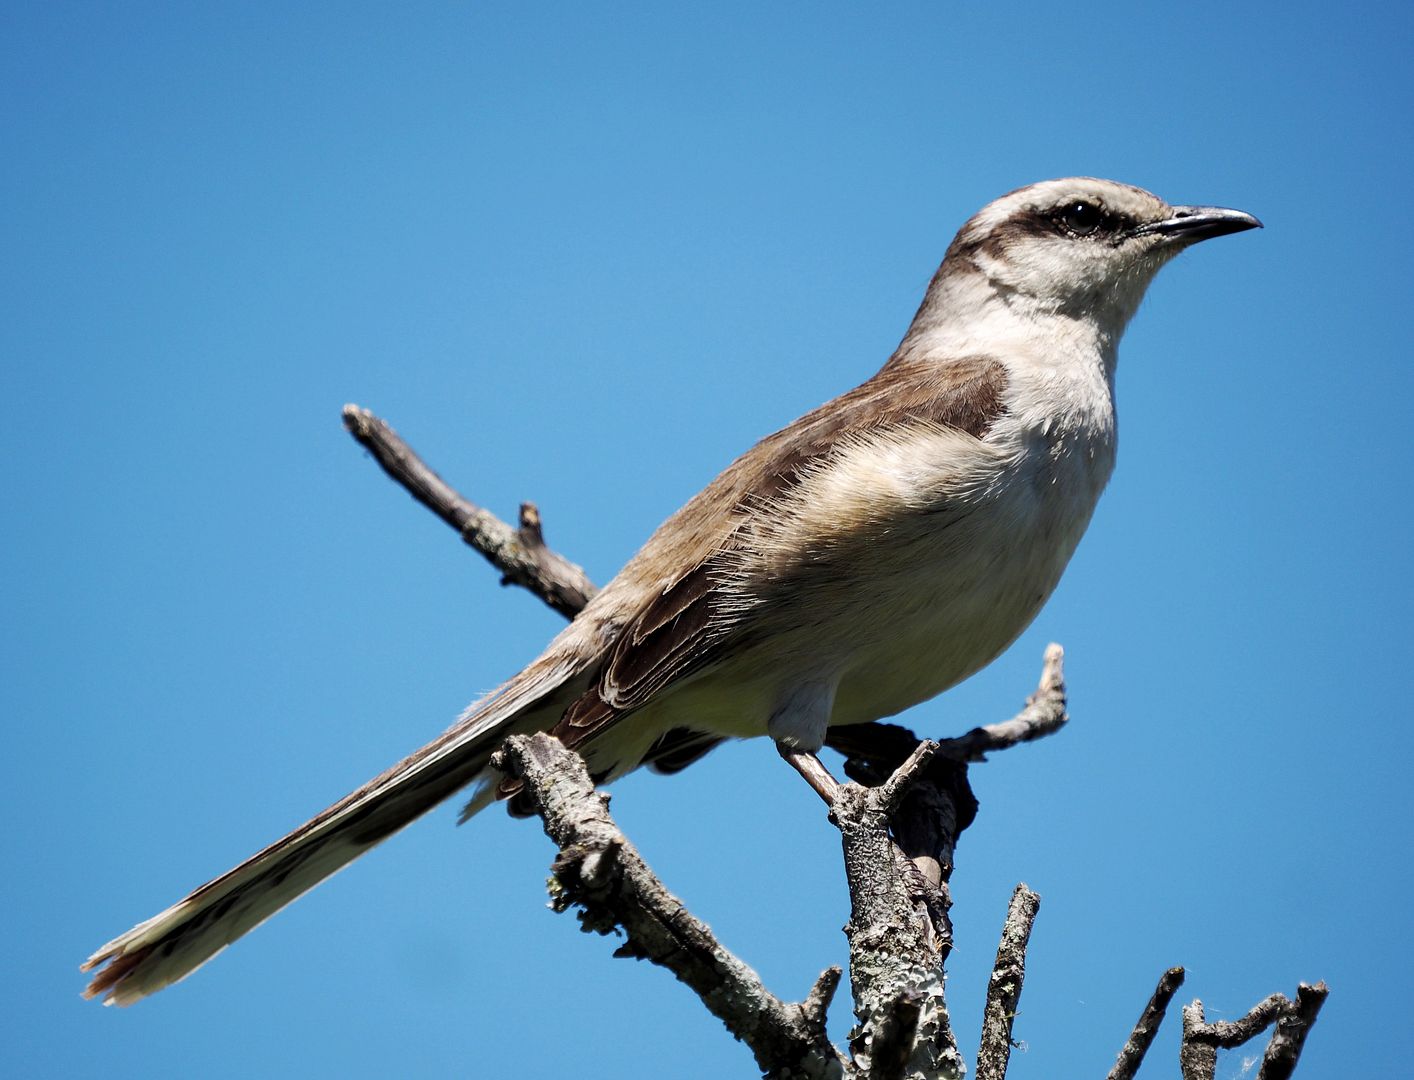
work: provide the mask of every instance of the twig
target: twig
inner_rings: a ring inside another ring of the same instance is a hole
[[[1037,690],[1029,697],[1025,708],[1010,720],[976,728],[961,737],[940,740],[942,752],[963,761],[976,762],[984,760],[986,753],[1006,749],[1023,742],[1032,741],[1055,733],[1068,722],[1066,691],[1063,670],[1064,651],[1059,644],[1051,643],[1045,650],[1042,675]]]
[[[897,813],[905,797],[920,780],[939,749],[939,743],[925,740],[921,742],[909,756],[879,789],[879,809],[891,818]]]
[[[977,1080],[1004,1080],[1012,1044],[1012,1031],[1025,975],[1025,955],[1031,929],[1040,906],[1040,896],[1019,883],[1013,893],[987,992],[977,1063]]]
[[[824,1017],[841,972],[836,968],[825,971],[803,1004],[785,1004],[769,992],[754,971],[717,942],[707,926],[693,917],[661,883],[607,813],[608,794],[596,791],[581,758],[547,734],[509,737],[492,765],[524,780],[526,794],[560,853],[554,864],[550,888],[555,910],[578,906],[583,930],[607,934],[620,927],[627,939],[614,955],[647,959],[667,969],[696,992],[708,1010],[721,1019],[733,1035],[747,1044],[766,1075],[840,1080],[850,1074],[849,1065],[825,1036]]]
[[[1132,1080],[1160,1027],[1171,999],[1184,981],[1185,973],[1183,967],[1174,967],[1165,972],[1161,977],[1154,992],[1137,1022],[1129,1039],[1121,1050],[1106,1080]]]
[[[823,970],[800,1007],[803,1019],[812,1031],[818,1032],[821,1039],[826,1038],[825,1032],[828,1010],[842,978],[842,969],[835,964]]]
[[[479,552],[502,573],[502,584],[516,584],[529,589],[555,610],[572,619],[598,590],[580,567],[545,546],[538,509],[531,503],[522,503],[519,528],[513,528],[492,513],[468,501],[437,475],[386,423],[367,410],[351,404],[343,408],[344,425],[353,437],[373,455],[383,469],[415,498],[458,532],[464,541]]]

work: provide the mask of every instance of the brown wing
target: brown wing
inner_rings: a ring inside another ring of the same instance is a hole
[[[984,356],[963,357],[946,364],[912,359],[902,350],[875,377],[759,443],[660,529],[625,571],[625,577],[654,564],[680,565],[667,550],[669,538],[710,538],[711,544],[689,563],[687,571],[657,587],[650,601],[628,620],[610,650],[596,682],[572,704],[553,732],[567,745],[578,746],[651,699],[669,685],[714,663],[737,644],[743,614],[724,586],[731,576],[747,508],[766,506],[796,485],[806,470],[826,459],[850,437],[907,424],[927,423],[959,429],[981,440],[1005,408],[1006,370],[999,360]]]
[[[553,733],[569,746],[577,746],[618,717],[641,706],[665,686],[688,675],[715,659],[716,647],[730,632],[735,619],[722,610],[723,592],[716,581],[723,558],[721,552],[669,583],[625,628],[610,651],[595,685],[572,704]]]

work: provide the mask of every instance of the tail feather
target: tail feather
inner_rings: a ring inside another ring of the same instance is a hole
[[[103,994],[105,1004],[129,1005],[186,977],[243,935],[380,842],[476,779],[486,768],[490,756],[508,733],[551,725],[557,714],[546,701],[573,673],[573,665],[564,664],[538,670],[535,664],[479,706],[471,708],[453,728],[276,842],[223,875],[207,883],[176,904],[104,945],[81,966],[83,971],[97,970],[83,995],[89,999]]]

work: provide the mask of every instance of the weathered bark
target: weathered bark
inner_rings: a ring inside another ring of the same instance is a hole
[[[977,1064],[977,1080],[1004,1080],[1008,1066],[1013,1026],[1025,976],[1025,955],[1033,923],[1039,910],[1040,896],[1019,883],[1013,893],[987,992]]]
[[[768,991],[754,971],[719,943],[707,926],[692,916],[655,876],[608,813],[609,795],[596,790],[581,758],[547,734],[510,737],[494,761],[498,768],[525,781],[524,794],[560,853],[552,866],[551,893],[553,907],[560,912],[576,906],[583,930],[605,934],[621,929],[627,940],[614,951],[616,956],[646,959],[665,968],[690,987],[736,1038],[746,1043],[766,1076],[838,1080],[846,1075],[846,1064],[825,1034],[825,1013],[841,974],[837,967],[825,970],[804,1003],[785,1004]]]
[[[1106,1080],[1132,1080],[1158,1031],[1172,997],[1184,981],[1185,973],[1183,967],[1174,967],[1165,972],[1136,1024],[1131,1036],[1119,1053],[1116,1063],[1108,1075]]]

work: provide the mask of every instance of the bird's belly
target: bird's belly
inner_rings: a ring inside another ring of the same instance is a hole
[[[906,617],[892,619],[886,635],[858,635],[854,642],[841,642],[846,653],[830,724],[857,723],[893,715],[954,686],[992,661],[1029,625],[1057,583],[1063,563],[1059,566],[1030,565],[1013,568],[1004,580],[966,583],[918,581],[913,596],[917,604]]]
[[[1028,483],[1003,493],[982,512],[969,515],[933,537],[921,536],[909,543],[913,557],[904,568],[874,575],[874,586],[860,589],[857,601],[831,629],[840,675],[830,724],[857,723],[892,715],[943,692],[991,662],[1026,629],[1054,590],[1091,516],[1095,500],[1068,498]]]
[[[948,689],[989,663],[1029,625],[1054,583],[1038,579],[1033,581],[1016,581],[1014,589],[919,590],[920,602],[934,601],[936,610],[896,622],[887,641],[874,638],[861,641],[850,651],[842,670],[830,724],[858,723],[895,714]]]

